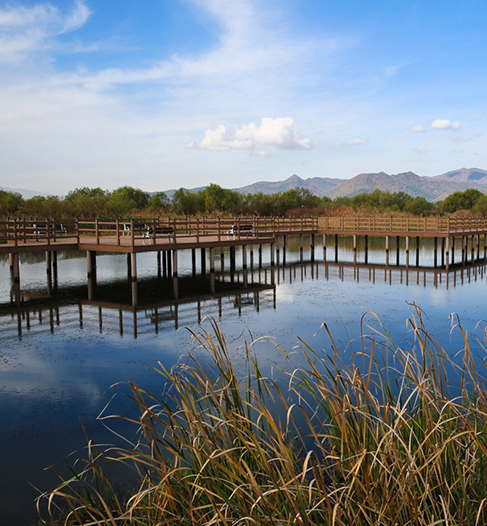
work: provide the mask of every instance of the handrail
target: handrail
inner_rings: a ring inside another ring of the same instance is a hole
[[[281,235],[316,233],[329,233],[391,235],[437,235],[441,236],[464,235],[471,233],[487,233],[487,218],[427,217],[423,218],[413,217],[344,216],[330,217],[240,217],[183,217],[164,217],[147,219],[85,220],[58,220],[54,218],[44,219],[34,218],[8,219],[0,221],[0,244],[8,243],[14,246],[35,242],[50,245],[66,238],[75,238],[75,242],[79,244],[81,238],[93,238],[94,244],[102,244],[108,237],[112,238],[111,244],[122,245],[134,247],[140,238],[154,244],[158,235],[164,236],[174,244],[188,238],[199,240],[212,236],[220,241],[228,238],[230,231],[235,239],[242,239],[248,237],[250,231],[253,238],[265,238]]]

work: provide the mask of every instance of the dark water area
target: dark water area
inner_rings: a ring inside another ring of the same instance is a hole
[[[300,344],[300,337],[318,352],[331,350],[330,339],[321,324],[328,326],[345,362],[361,349],[360,330],[372,335],[380,326],[371,313],[375,313],[398,346],[412,341],[407,319],[411,317],[411,303],[423,308],[430,328],[454,358],[463,346],[458,332],[452,329],[452,313],[458,314],[463,327],[469,331],[473,351],[482,363],[484,335],[478,324],[487,319],[485,261],[434,269],[433,243],[423,241],[418,253],[421,267],[415,267],[416,249],[412,245],[408,269],[402,245],[396,268],[396,252],[391,251],[391,265],[385,269],[384,240],[370,239],[367,262],[361,245],[355,257],[350,239],[339,239],[339,263],[335,262],[334,246],[330,244],[324,261],[322,248],[317,248],[313,262],[307,243],[301,256],[298,243],[288,242],[285,257],[281,249],[277,266],[271,268],[269,250],[264,246],[261,265],[256,251],[251,259],[252,268],[245,274],[241,269],[241,256],[237,250],[237,272],[230,272],[230,260],[226,252],[223,267],[217,256],[215,275],[202,274],[199,256],[195,276],[190,251],[180,251],[177,280],[159,275],[155,253],[137,254],[138,281],[135,287],[128,278],[126,255],[98,255],[96,284],[88,285],[85,253],[59,253],[55,280],[48,286],[44,254],[21,255],[20,305],[14,305],[8,260],[0,259],[0,439],[2,455],[0,466],[0,524],[8,526],[36,522],[34,498],[57,483],[55,472],[44,469],[55,464],[61,472],[83,454],[88,437],[99,443],[114,443],[118,439],[97,416],[110,401],[109,414],[136,415],[136,409],[127,396],[131,379],[156,396],[163,391],[162,379],[149,366],[160,363],[167,368],[186,358],[195,346],[190,330],[210,329],[208,317],[214,318],[223,329],[237,368],[245,363],[244,341],[258,340],[253,349],[265,374],[279,379],[279,368],[287,364],[274,342],[290,353]],[[109,426],[131,438],[135,430],[114,419]]]

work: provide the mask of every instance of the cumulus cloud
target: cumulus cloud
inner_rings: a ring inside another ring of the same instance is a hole
[[[482,112],[476,114],[475,113],[474,118],[478,119],[482,119],[486,117],[486,115]]]
[[[350,145],[361,145],[365,144],[365,141],[361,139],[351,139],[353,140],[349,140],[348,143]]]
[[[310,150],[317,146],[308,138],[303,136],[294,129],[294,120],[290,117],[284,118],[263,118],[259,126],[252,122],[241,127],[235,126],[230,130],[223,124],[219,125],[214,129],[208,129],[204,132],[204,136],[198,145],[194,140],[188,143],[186,148],[197,148],[215,151],[226,151],[234,149],[247,150],[255,150],[251,153],[258,155],[269,155],[265,150],[256,150],[258,146],[269,146],[284,150]]]
[[[62,13],[55,7],[49,4],[40,4],[29,7],[25,7],[13,4],[8,4],[0,9],[0,62],[18,62],[24,58],[30,53],[44,51],[54,46],[52,38],[77,29],[84,25],[91,13],[81,0],[76,3],[70,13]]]
[[[431,128],[443,130],[454,129],[456,130],[462,128],[461,124],[457,121],[453,122],[447,119],[440,119],[436,118],[431,124]]]
[[[409,129],[413,132],[418,133],[426,132],[427,131],[425,126],[420,125],[416,125],[412,127]]]

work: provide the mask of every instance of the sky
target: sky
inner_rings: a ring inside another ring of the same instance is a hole
[[[296,174],[305,179],[312,177],[350,178],[360,173],[383,172],[394,174],[411,171],[419,175],[436,175],[462,167],[487,169],[487,2],[483,0],[339,0],[52,0],[0,0],[0,186],[60,195],[82,186],[112,189],[127,185],[151,192],[216,184],[232,189],[260,181],[279,181]]]

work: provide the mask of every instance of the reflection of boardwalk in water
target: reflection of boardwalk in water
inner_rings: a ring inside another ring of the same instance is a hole
[[[428,286],[449,288],[479,280],[483,280],[487,267],[487,262],[455,265],[448,268],[414,267],[400,267],[375,264],[364,264],[304,261],[284,265],[279,265],[276,274],[276,283],[291,283],[298,280],[319,279],[331,280],[338,279],[344,281],[368,281],[374,283],[400,284],[406,286],[414,284]]]
[[[181,278],[152,279],[129,283],[125,282],[98,287],[73,287],[52,291],[52,296],[25,294],[27,300],[19,305],[0,305],[0,317],[10,318],[11,322],[2,328],[2,337],[4,341],[10,338],[22,338],[24,333],[53,332],[68,328],[90,329],[100,333],[115,334],[130,334],[136,338],[139,334],[173,331],[181,327],[198,325],[207,315],[216,319],[231,316],[242,316],[246,310],[252,309],[258,312],[262,309],[276,308],[276,287],[270,283],[270,269],[263,269],[244,284],[242,276],[238,273],[229,278],[222,275],[220,280],[209,276],[205,279]],[[160,292],[167,298],[167,289],[181,288],[188,294],[161,300]],[[260,275],[263,280],[263,284],[253,281]],[[176,288],[173,280],[181,282]]]
[[[447,289],[469,283],[483,280],[487,268],[485,262],[441,268],[421,267],[393,267],[384,265],[304,261],[217,274],[213,273],[197,277],[152,279],[101,286],[76,287],[52,291],[52,295],[26,295],[25,303],[15,306],[11,305],[0,307],[0,317],[10,317],[11,323],[2,330],[3,339],[21,338],[23,334],[49,331],[53,333],[64,328],[90,329],[102,333],[138,336],[140,334],[174,331],[181,327],[198,325],[207,315],[216,319],[231,316],[240,316],[250,309],[258,312],[262,309],[276,309],[276,285],[311,280],[334,280],[377,283],[408,286],[412,285]],[[72,300],[60,301],[56,299],[59,294]]]

